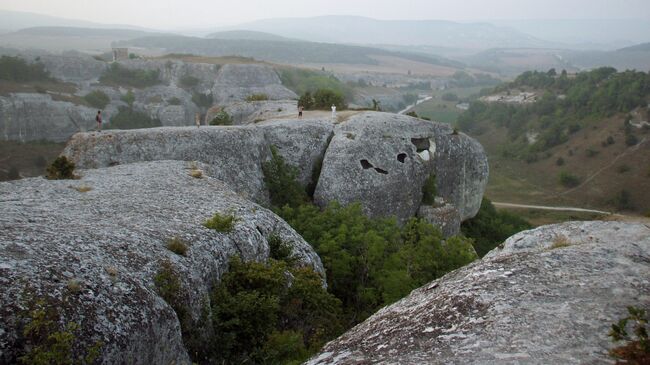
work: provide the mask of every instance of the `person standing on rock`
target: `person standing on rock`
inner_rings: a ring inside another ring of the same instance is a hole
[[[336,105],[333,104],[331,107],[332,113],[332,119],[336,119]]]
[[[298,117],[301,118],[302,118],[303,114],[304,107],[301,105],[299,105],[298,108]]]
[[[97,113],[96,118],[95,117],[97,124],[97,129],[100,133],[102,129],[102,120],[101,111],[100,109]]]

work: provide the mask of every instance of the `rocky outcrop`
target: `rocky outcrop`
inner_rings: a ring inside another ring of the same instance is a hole
[[[451,237],[460,233],[461,219],[459,212],[453,205],[447,203],[442,199],[436,199],[436,203],[433,205],[421,205],[417,213],[417,216],[427,222],[435,226],[439,227],[444,237]]]
[[[83,168],[94,168],[145,161],[164,160],[199,161],[208,164],[207,169],[211,175],[227,183],[238,192],[255,201],[263,204],[269,201],[263,179],[262,164],[270,158],[270,146],[275,145],[286,159],[300,170],[300,180],[305,183],[310,181],[313,168],[324,152],[333,128],[330,122],[315,120],[305,120],[300,122],[280,121],[248,126],[216,127],[154,128],[150,129],[105,131],[100,133],[81,133],[72,137],[63,153]]]
[[[297,99],[297,95],[295,93],[283,86],[277,73],[270,67],[265,65],[251,64],[227,64],[220,69],[214,84],[212,93],[216,104],[225,105],[235,102],[244,101],[248,97],[255,94],[265,94],[270,100]]]
[[[96,125],[94,118],[97,110],[69,102],[53,100],[51,95],[45,94],[17,93],[6,97],[0,97],[0,131],[2,131],[2,139],[24,142],[42,140],[61,142],[67,141],[69,137],[75,133],[94,129]],[[116,107],[108,110],[110,114],[117,112]]]
[[[192,95],[183,89],[176,87],[158,85],[135,92],[136,101],[135,105],[136,109],[143,110],[153,118],[160,120],[163,126],[187,126],[195,124],[196,113],[201,113],[199,109],[192,101]]]
[[[327,344],[320,354],[310,360],[308,364],[346,364],[379,363],[420,364],[610,364],[608,349],[613,345],[607,335],[611,325],[627,314],[626,307],[632,305],[650,310],[650,229],[647,225],[615,222],[570,222],[519,233],[506,241],[502,248],[493,250],[482,260],[448,274],[440,279],[414,291],[407,297],[383,309],[336,340]]]
[[[478,212],[488,176],[487,156],[478,142],[463,134],[457,134],[447,125],[394,114],[382,113],[364,113],[352,117],[336,127],[334,136],[325,156],[322,170],[314,198],[319,205],[326,205],[334,200],[344,204],[360,202],[366,214],[374,217],[385,216],[394,216],[403,221],[415,215],[421,203],[423,183],[431,174],[435,174],[438,194],[455,207],[464,221]]]
[[[270,119],[274,119],[291,116],[296,116],[298,112],[297,101],[293,100],[271,100],[267,101],[239,102],[230,104],[218,110],[222,109],[230,115],[235,125],[242,125],[254,123]],[[213,119],[215,115],[209,113],[206,116],[206,124]]]
[[[204,309],[209,298],[208,292],[226,269],[230,255],[238,255],[247,260],[265,261],[269,255],[268,238],[276,234],[290,244],[301,263],[323,274],[320,259],[306,242],[279,217],[233,192],[218,180],[207,176],[210,167],[199,164],[195,166],[205,172],[202,178],[191,177],[188,162],[160,161],[80,171],[81,179],[52,181],[36,178],[0,183],[0,340],[0,363],[15,363],[28,307],[41,300],[55,308],[60,325],[73,322],[81,326],[75,338],[75,351],[89,347],[97,341],[102,342],[99,362],[103,364],[188,364],[189,358],[183,345],[177,315],[158,293],[153,279],[163,262],[170,262],[182,283],[180,297],[198,326]],[[220,232],[206,228],[201,224],[217,212],[238,217],[232,232]],[[180,237],[190,247],[184,257],[166,249],[166,241],[173,237]]]

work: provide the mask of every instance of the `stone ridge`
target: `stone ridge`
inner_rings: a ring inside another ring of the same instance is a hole
[[[265,261],[269,255],[268,239],[273,233],[290,243],[301,264],[311,266],[324,277],[324,271],[318,255],[290,226],[274,214],[234,193],[222,182],[211,177],[195,178],[190,176],[190,163],[177,161],[158,161],[79,171],[82,179],[53,181],[37,178],[0,183],[0,350],[0,364],[15,361],[15,349],[22,316],[30,300],[44,299],[56,306],[61,317],[60,323],[77,322],[81,328],[78,338],[83,340],[82,348],[99,340],[105,343],[101,351],[103,364],[182,364],[190,363],[181,338],[178,320],[173,310],[157,293],[152,279],[164,260],[171,262],[183,284],[181,299],[190,309],[194,320],[198,322],[210,288],[226,269],[229,256],[237,254],[246,260]],[[203,227],[202,223],[216,212],[235,215],[238,219],[232,232],[223,233]],[[176,235],[190,246],[186,256],[179,256],[166,248],[166,241]],[[208,165],[196,164],[205,172],[209,171]],[[71,288],[70,282],[78,283],[78,289]]]
[[[607,335],[611,325],[627,314],[626,307],[631,305],[650,310],[650,227],[646,225],[615,222],[568,222],[519,233],[506,241],[504,248],[493,251],[484,259],[452,272],[414,291],[407,297],[381,310],[367,320],[328,344],[307,364],[368,364],[372,363],[431,364],[612,364],[607,350],[613,345]]]

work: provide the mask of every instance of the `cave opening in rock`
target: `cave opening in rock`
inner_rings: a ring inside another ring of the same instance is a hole
[[[388,174],[388,171],[384,170],[380,168],[375,168],[375,171],[381,174]]]
[[[361,165],[363,168],[364,169],[369,169],[374,167],[368,160],[364,159],[362,160],[360,160]]]
[[[430,147],[430,142],[428,138],[411,138],[412,145],[413,144],[416,148],[416,150],[418,153],[429,149]]]
[[[398,153],[397,159],[400,163],[404,163],[407,156],[408,155],[404,153],[400,153],[399,155]]]

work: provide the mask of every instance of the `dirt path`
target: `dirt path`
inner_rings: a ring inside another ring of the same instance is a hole
[[[595,210],[573,207],[558,207],[546,206],[530,205],[509,203],[497,202],[492,203],[495,207],[506,208],[534,209],[544,210],[561,211],[566,211],[583,212],[601,214],[607,215],[611,215],[614,213],[603,211]]]
[[[573,188],[557,194],[556,196],[562,196],[570,193],[578,189],[579,189],[587,184],[601,173],[607,169],[611,167],[618,162],[618,160],[624,157],[628,154],[637,150],[640,146],[646,142],[646,138],[644,138],[637,144],[629,148],[619,155],[608,164],[595,172],[595,173],[591,175],[583,182],[577,186]]]

